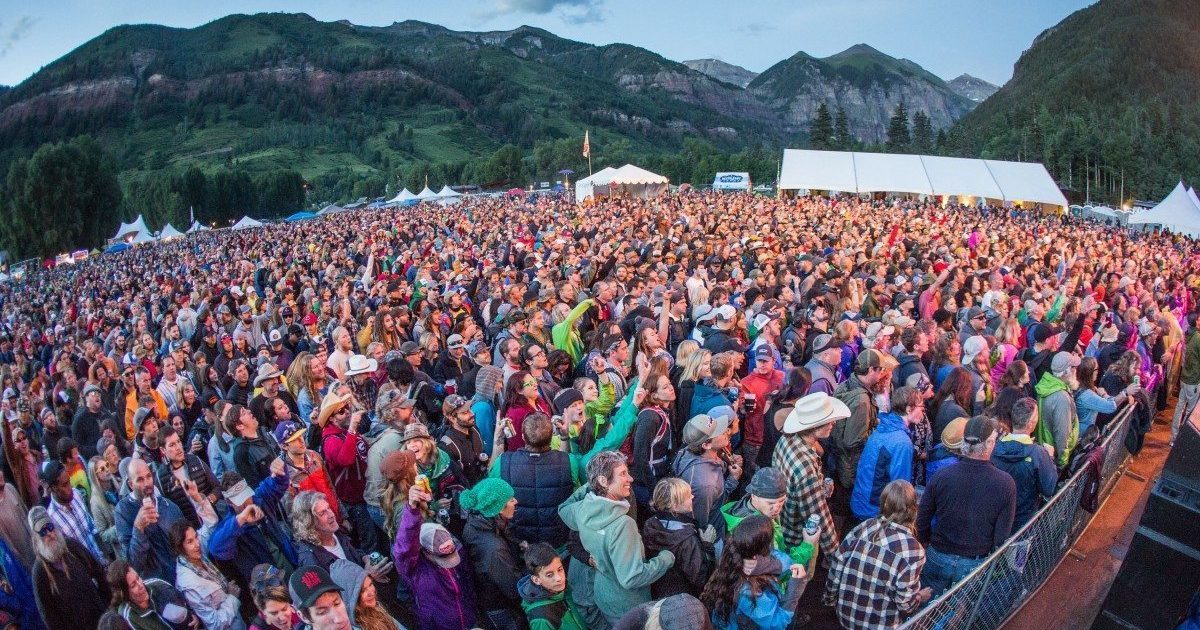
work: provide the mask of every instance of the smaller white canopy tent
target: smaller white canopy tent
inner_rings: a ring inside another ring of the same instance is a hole
[[[137,233],[130,242],[135,245],[153,242],[157,239],[147,230],[145,230]]]
[[[439,196],[430,189],[426,185],[421,192],[417,194],[416,198],[421,201],[427,201],[435,199]]]
[[[413,193],[406,188],[405,188],[394,197],[386,202],[388,204],[395,204],[404,202],[415,197]]]
[[[195,233],[209,230],[210,228],[203,225],[198,221],[194,220],[191,226],[187,229],[187,234],[191,234]]]
[[[159,240],[165,240],[173,238],[182,237],[184,234],[180,232],[169,223],[163,227],[158,236]]]
[[[749,173],[745,172],[718,172],[715,175],[712,185],[713,190],[740,190],[747,191],[751,189],[751,179]]]
[[[1175,233],[1195,237],[1200,235],[1200,207],[1180,182],[1166,198],[1153,208],[1130,216],[1128,220],[1129,225],[1159,226]]]
[[[627,164],[615,170],[608,182],[610,195],[618,191],[631,196],[645,199],[654,197],[666,192],[669,186],[669,179],[664,176],[656,174],[631,164]]]
[[[244,215],[238,222],[233,225],[231,229],[235,231],[262,227],[263,223]]]
[[[334,213],[343,212],[345,209],[335,204],[330,204],[325,207],[316,213],[321,216]]]
[[[453,190],[446,184],[437,194],[439,205],[447,206],[456,204],[462,201],[461,194]]]
[[[575,187],[576,201],[581,202],[588,198],[598,194],[607,194],[609,182],[613,173],[618,169],[611,167],[605,167],[605,168],[575,182]]]
[[[111,240],[118,240],[130,235],[135,235],[139,233],[147,233],[150,231],[147,226],[142,215],[139,215],[132,223],[121,223],[116,233]]]

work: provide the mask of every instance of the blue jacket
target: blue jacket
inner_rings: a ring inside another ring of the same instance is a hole
[[[868,438],[857,468],[854,485],[850,500],[851,509],[856,517],[863,520],[877,516],[879,512],[879,496],[884,486],[893,480],[902,479],[912,482],[914,446],[904,420],[899,414],[889,412],[880,414],[878,425]]]
[[[926,480],[928,481],[935,473],[943,468],[954,464],[959,461],[959,456],[945,447],[942,443],[938,442],[929,456],[926,466]]]
[[[0,609],[9,612],[13,619],[22,629],[35,630],[44,630],[45,626],[38,610],[30,574],[22,565],[6,542],[0,537],[0,560],[12,591],[10,594],[0,589]]]
[[[215,560],[232,561],[244,578],[249,579],[253,569],[258,563],[266,563],[278,566],[278,562],[271,551],[271,544],[275,545],[293,567],[278,567],[286,572],[299,565],[296,551],[290,537],[281,527],[276,516],[280,512],[279,503],[288,488],[286,477],[269,476],[258,485],[252,501],[264,512],[264,518],[257,523],[243,526],[238,524],[236,518],[237,514],[229,508],[214,528],[208,542],[209,555]]]
[[[1016,485],[1016,508],[1013,526],[1014,532],[1034,515],[1041,505],[1042,499],[1053,496],[1058,479],[1058,470],[1055,462],[1042,445],[1034,443],[1031,436],[1010,434],[998,440],[991,458],[993,464],[1013,477]]]
[[[695,384],[688,417],[677,420],[683,423],[700,414],[705,414],[715,407],[732,404],[725,390],[716,387],[710,379],[705,379]]]
[[[159,516],[157,523],[148,526],[144,532],[136,529],[133,524],[142,505],[142,500],[137,498],[131,493],[122,498],[117,504],[115,510],[115,521],[121,546],[126,549],[131,566],[145,579],[153,577],[161,579],[171,584],[175,583],[176,555],[168,541],[168,532],[174,523],[185,518],[181,510],[170,500],[160,495],[154,496]]]

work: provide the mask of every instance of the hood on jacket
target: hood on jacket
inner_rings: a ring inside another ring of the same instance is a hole
[[[903,431],[907,432],[907,427],[904,419],[900,415],[893,412],[889,412],[879,414],[879,423],[875,430],[882,433],[886,433],[898,431]]]
[[[1033,446],[1033,441],[1027,435],[1025,439],[1011,439],[1009,435],[997,442],[993,451],[992,458],[1009,464],[1016,464],[1025,460],[1032,460],[1029,449]],[[1035,448],[1042,448],[1038,446]]]
[[[561,601],[565,595],[565,591],[558,593],[552,593],[547,589],[532,582],[531,576],[525,575],[518,580],[517,589],[522,601],[522,608],[527,611],[539,605]]]
[[[437,457],[430,470],[424,470],[418,462],[417,468],[419,473],[424,474],[432,481],[439,479],[445,474],[450,465],[450,457],[448,453],[440,448],[436,448]]]
[[[367,573],[362,567],[348,560],[338,559],[330,565],[329,572],[331,580],[343,590],[342,596],[346,606],[350,625],[355,626],[355,616],[354,611]]]
[[[1038,382],[1034,388],[1039,400],[1043,399],[1052,394],[1060,391],[1069,392],[1069,388],[1066,383],[1049,372],[1046,372]]]
[[[718,475],[723,481],[725,474],[724,465],[722,461],[696,454],[683,447],[679,452],[674,467],[677,471],[676,476],[690,482],[697,474]]]
[[[652,518],[648,519],[643,527],[642,536],[644,545],[648,548],[663,549],[672,549],[683,541],[697,535],[696,523],[690,514],[677,514],[661,512],[655,512]]]
[[[599,496],[589,491],[581,500],[562,506],[558,512],[566,526],[577,532],[585,530],[602,530],[620,518],[628,515],[630,505],[628,501],[617,501]]]

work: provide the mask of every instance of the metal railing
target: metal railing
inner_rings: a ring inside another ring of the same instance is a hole
[[[1000,627],[1027,602],[1049,577],[1087,526],[1094,514],[1080,508],[1080,502],[1089,480],[1087,469],[1083,468],[1070,477],[1053,497],[1020,529],[973,571],[942,595],[928,604],[902,626],[902,630],[993,630]],[[1131,423],[1134,405],[1127,405],[1109,422],[1099,447],[1105,454],[1100,474],[1099,501],[1103,501],[1111,491],[1127,463],[1128,455],[1124,442]]]

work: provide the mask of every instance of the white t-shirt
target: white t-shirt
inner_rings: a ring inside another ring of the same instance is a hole
[[[336,537],[335,537],[333,546],[329,546],[321,545],[324,549],[341,559],[347,559],[347,558],[343,549]]]

